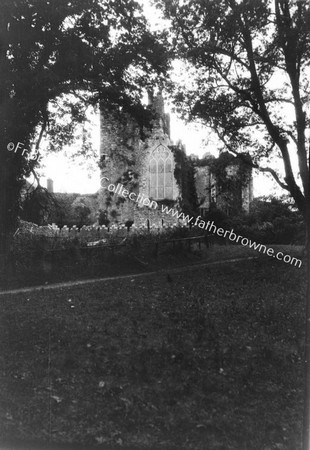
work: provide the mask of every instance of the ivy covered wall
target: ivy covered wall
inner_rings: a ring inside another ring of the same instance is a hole
[[[227,152],[222,152],[217,159],[211,155],[201,159],[193,159],[192,162],[196,169],[196,174],[200,173],[200,178],[204,171],[208,174],[204,195],[209,198],[209,208],[216,208],[224,212],[229,215],[236,215],[242,211],[249,212],[250,203],[253,199],[253,188],[252,169],[250,163],[250,156],[246,155],[242,160],[235,157]],[[203,195],[200,187],[198,194],[198,202],[201,206]]]

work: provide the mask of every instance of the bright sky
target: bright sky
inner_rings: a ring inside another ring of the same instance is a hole
[[[54,185],[54,192],[82,193],[94,193],[99,190],[100,182],[100,171],[97,166],[97,162],[90,162],[81,157],[74,161],[70,158],[70,154],[74,154],[78,149],[78,145],[74,147],[64,147],[63,151],[47,155],[44,159],[43,164],[44,182],[46,186],[46,178],[52,178]],[[95,160],[99,162],[100,136],[99,114],[91,114],[91,130],[92,144],[96,153]]]
[[[55,154],[51,154],[44,158],[45,171],[44,169],[45,178],[49,178],[53,179],[55,192],[66,192],[93,193],[98,190],[100,183],[100,173],[98,168],[97,173],[91,175],[86,166],[76,165],[61,152]],[[180,139],[186,145],[186,152],[188,155],[192,153],[201,156],[208,151],[216,154],[216,147],[212,142],[207,150],[203,145],[203,141],[207,136],[207,132],[197,125],[191,124],[185,125],[184,122],[177,118],[175,114],[171,113],[171,139],[175,142]],[[100,135],[99,122],[99,115],[94,118],[93,137],[93,144],[98,153],[98,160],[99,158]]]
[[[54,192],[63,192],[92,193],[97,191],[100,185],[100,174],[99,169],[95,172],[90,173],[86,164],[81,163],[78,165],[72,163],[63,153],[48,155],[44,160],[44,172],[45,178],[52,178],[54,182]],[[194,154],[202,157],[207,151],[217,156],[218,152],[218,144],[213,136],[211,136],[207,129],[197,124],[186,124],[173,113],[171,111],[170,105],[166,105],[166,111],[170,113],[171,123],[171,139],[175,142],[180,139],[185,145],[187,155]],[[284,193],[273,180],[266,174],[254,174],[254,196],[274,194]],[[152,7],[149,0],[140,0],[146,16],[150,20],[152,30],[163,29],[165,23],[160,17],[156,9]],[[92,134],[94,147],[98,153],[99,160],[100,133],[99,128],[99,114],[93,120]],[[282,160],[279,163],[282,169]]]
[[[86,165],[76,165],[70,159],[60,152],[60,153],[48,155],[44,160],[45,169],[44,172],[45,176],[42,184],[46,184],[46,178],[53,179],[55,192],[95,193],[99,189],[100,183],[100,173],[99,169],[94,173],[89,171]],[[185,145],[187,155],[194,154],[202,157],[206,152],[210,152],[216,156],[218,152],[216,143],[210,140],[208,130],[202,128],[201,126],[193,124],[186,124],[174,114],[170,113],[171,117],[171,138],[174,143],[180,139]],[[267,175],[261,174],[258,175],[254,174],[254,196],[274,194],[279,193],[276,183],[270,179]],[[99,145],[100,141],[99,116],[94,124],[93,133],[94,148],[97,150],[99,160]],[[206,139],[209,141],[207,145],[203,145]]]

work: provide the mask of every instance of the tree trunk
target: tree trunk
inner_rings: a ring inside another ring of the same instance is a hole
[[[2,142],[0,157],[0,252],[2,264],[6,264],[9,253],[12,236],[17,226],[18,217],[20,205],[20,193],[24,182],[23,179],[22,160],[20,155],[15,155],[9,152],[6,145]]]
[[[307,212],[306,217],[306,257],[307,261],[306,274],[307,279],[306,302],[306,311],[305,334],[305,347],[304,358],[305,378],[304,401],[304,412],[302,446],[302,450],[310,450],[310,191],[306,197]],[[310,160],[309,162],[309,182],[310,180]],[[310,153],[309,156],[310,159]]]

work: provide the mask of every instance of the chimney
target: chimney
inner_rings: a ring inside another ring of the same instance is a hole
[[[47,189],[49,193],[53,193],[53,180],[50,178],[48,178],[47,181]]]
[[[148,95],[148,106],[152,106],[154,101],[154,94],[153,89],[149,89],[147,93]]]

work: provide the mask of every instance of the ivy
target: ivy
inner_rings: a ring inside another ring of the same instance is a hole
[[[169,208],[173,207],[175,204],[175,200],[169,199],[164,198],[166,199],[156,200],[154,199],[154,201],[156,201],[159,207],[160,205],[160,208],[163,204],[163,206],[167,206]],[[151,202],[153,199],[151,198],[150,198]]]
[[[223,191],[232,188],[236,188],[239,190],[244,187],[249,183],[251,176],[251,170],[247,164],[234,156],[227,152],[225,152],[220,154],[219,158],[212,160],[210,167],[212,172],[215,176],[217,180],[219,186]],[[234,167],[235,173],[231,175],[226,174],[229,167]],[[250,163],[250,158],[247,154],[249,161]]]
[[[209,166],[211,172],[215,178],[218,195],[220,195],[227,204],[228,207],[233,211],[239,212],[242,208],[242,189],[247,186],[251,178],[251,170],[249,165],[245,162],[235,157],[227,152],[222,152],[218,158],[216,158],[210,155],[200,160],[195,160],[194,164],[200,167]],[[250,164],[250,156],[245,154],[244,159],[248,159]],[[228,172],[229,168],[232,168],[233,173]]]
[[[186,156],[183,146],[181,144],[177,145],[173,145],[168,147],[172,150],[175,160],[175,166],[174,175],[177,183],[180,189],[181,195],[180,194],[179,204],[182,210],[185,214],[194,215],[197,213],[198,203],[195,182],[195,170],[194,165],[191,159]]]

